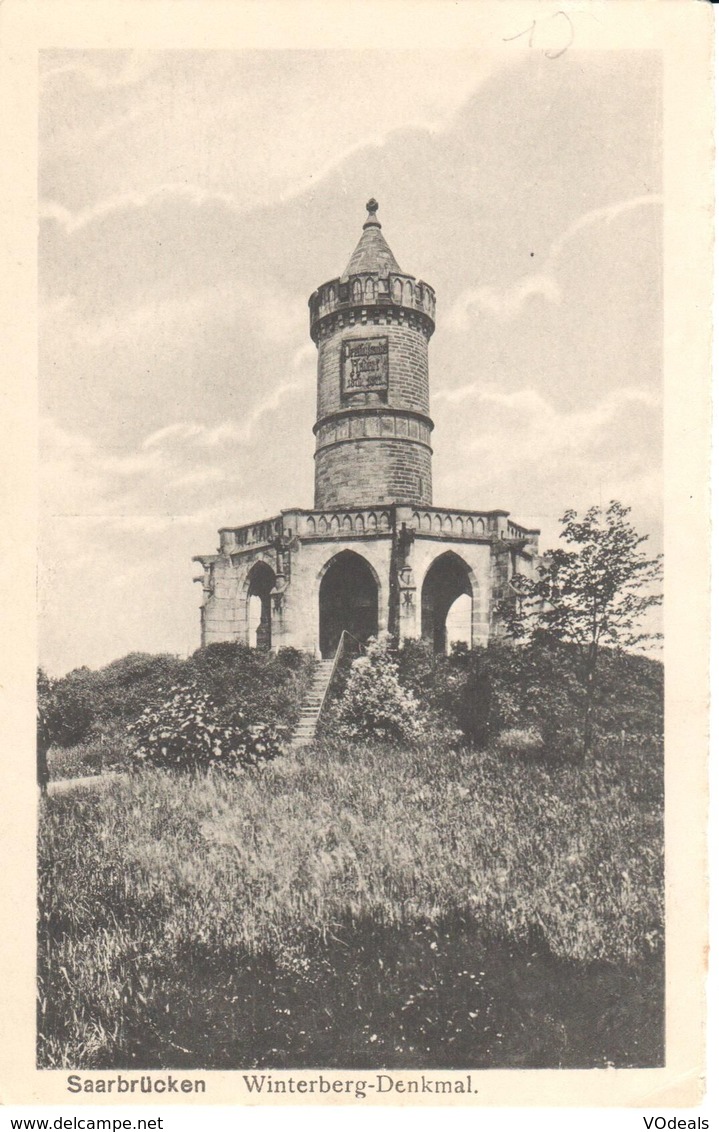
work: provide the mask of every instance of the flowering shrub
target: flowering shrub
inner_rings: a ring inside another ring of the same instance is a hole
[[[238,711],[230,714],[219,709],[209,694],[194,684],[171,687],[167,698],[162,703],[149,705],[128,729],[133,745],[132,759],[136,765],[147,764],[176,770],[195,770],[215,768],[236,772],[242,767],[270,759],[281,753],[285,729],[262,722],[250,724]]]
[[[419,702],[411,691],[402,688],[398,676],[398,666],[390,654],[391,637],[384,632],[376,639],[371,639],[365,654],[353,662],[348,681],[338,707],[338,732],[344,738],[352,739],[363,738],[398,739],[411,743],[416,742],[422,734],[424,717]]]

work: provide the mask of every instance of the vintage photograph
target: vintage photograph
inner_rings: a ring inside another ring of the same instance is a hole
[[[665,1065],[663,534],[663,65],[659,50],[581,50],[563,12],[542,30],[533,21],[507,26],[507,49],[400,50],[376,49],[46,49],[39,53],[39,377],[41,494],[39,536],[37,1068],[79,1073],[92,1070],[242,1070],[250,1093],[271,1095],[275,1070],[466,1071],[447,1080],[462,1094],[476,1070],[655,1068]]]

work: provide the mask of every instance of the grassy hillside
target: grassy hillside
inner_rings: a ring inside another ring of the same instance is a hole
[[[607,740],[596,762],[549,767],[492,746],[484,751],[325,743],[230,780],[217,775],[192,778],[148,770],[100,790],[52,795],[43,803],[40,828],[39,1063],[42,1067],[447,1066],[650,1065],[662,1059],[662,771],[657,742],[617,744]]]

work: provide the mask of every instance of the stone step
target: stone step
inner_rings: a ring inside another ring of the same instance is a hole
[[[322,703],[329,682],[334,660],[319,660],[316,664],[308,690],[300,711],[299,718],[293,736],[291,745],[296,748],[309,745],[313,741]]]

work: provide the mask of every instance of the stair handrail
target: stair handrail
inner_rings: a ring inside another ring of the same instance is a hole
[[[328,696],[336,675],[340,662],[343,658],[346,645],[345,640],[347,638],[354,640],[358,647],[361,655],[366,652],[365,647],[359,639],[347,630],[343,630],[340,636],[339,642],[334,656],[329,676],[322,698],[317,716],[316,725],[318,724],[322,716]]]

